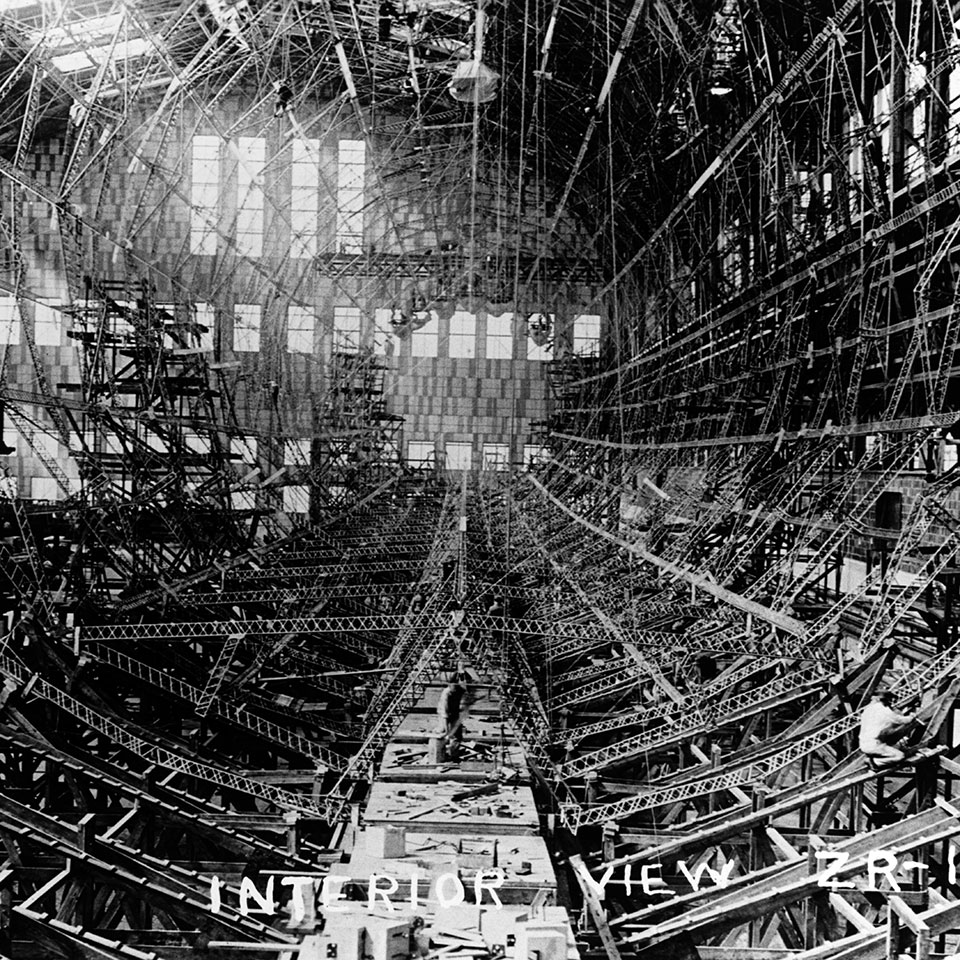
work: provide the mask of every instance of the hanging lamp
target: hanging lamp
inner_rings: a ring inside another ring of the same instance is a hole
[[[492,101],[496,97],[500,75],[482,62],[486,16],[481,1],[478,6],[474,29],[474,50],[472,59],[460,63],[456,66],[447,89],[453,99],[459,102],[480,104]]]

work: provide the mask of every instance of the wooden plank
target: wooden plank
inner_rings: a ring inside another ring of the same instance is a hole
[[[610,960],[621,960],[621,956],[607,921],[606,914],[591,884],[584,879],[590,876],[579,855],[575,855],[570,858],[570,863],[582,893],[589,912],[595,924],[602,943]]]
[[[838,893],[830,893],[828,899],[831,905],[838,914],[855,928],[858,932],[872,934],[879,932],[864,916]]]

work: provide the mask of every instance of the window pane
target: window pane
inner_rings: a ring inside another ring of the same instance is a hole
[[[195,433],[185,432],[183,435],[183,443],[187,451],[204,456],[209,455],[211,450],[210,438],[205,436],[201,437]]]
[[[948,441],[944,443],[943,454],[943,470],[951,469],[957,465],[958,461],[958,445],[954,442]]]
[[[260,331],[261,309],[259,305],[250,305],[236,304],[235,309],[234,338],[234,351],[241,352],[257,352],[260,348]]]
[[[531,314],[526,320],[527,332],[527,359],[533,361],[548,361],[552,358],[553,314]]]
[[[505,443],[483,443],[483,469],[502,471],[507,469],[509,458],[509,445]]]
[[[38,301],[35,305],[35,341],[37,345],[54,346],[61,346],[62,317],[59,309],[55,309],[50,301]]]
[[[20,314],[15,297],[0,297],[0,346],[7,345],[15,345],[21,343],[21,331]]]
[[[525,468],[540,463],[544,462],[550,458],[546,447],[542,445],[536,445],[526,444],[524,447],[524,455],[523,460]]]
[[[438,357],[438,341],[439,321],[436,313],[431,310],[428,322],[418,329],[414,330],[411,337],[411,355],[421,357]]]
[[[301,258],[316,256],[318,248],[319,183],[319,140],[302,141],[298,140],[293,143],[291,170],[292,183],[291,202],[291,256]]]
[[[600,334],[600,317],[596,315],[583,315],[575,317],[574,322],[573,347],[576,354],[582,356],[597,356],[599,352]]]
[[[309,466],[311,459],[311,446],[312,442],[310,438],[286,440],[284,448],[284,460],[285,464],[290,465]]]
[[[374,315],[374,328],[373,332],[374,344],[374,353],[379,356],[393,356],[396,348],[396,343],[391,322],[392,311],[387,308],[376,308]]]
[[[296,486],[287,486],[283,487],[283,508],[286,512],[306,514],[309,510],[310,491],[308,486],[298,485]]]
[[[314,340],[315,318],[313,311],[305,307],[291,305],[288,310],[287,349],[290,353],[312,354],[314,350]]]
[[[258,456],[258,439],[254,437],[234,437],[230,439],[230,453],[235,457],[240,458],[234,461],[236,464],[254,464]]]
[[[467,470],[471,469],[472,463],[472,444],[461,442],[447,442],[445,449],[445,466],[447,470]]]
[[[357,352],[361,345],[361,316],[359,308],[351,306],[336,306],[334,310],[334,350],[345,352]]]
[[[455,311],[450,318],[449,337],[449,357],[454,358],[474,358],[476,354],[476,319],[475,315],[462,311]]]
[[[513,359],[513,313],[507,313],[500,315],[487,315],[486,355],[488,359]]]
[[[63,499],[66,495],[54,479],[50,477],[33,477],[31,480],[31,498],[35,500],[53,501]]]
[[[410,464],[416,466],[422,466],[434,463],[435,445],[433,441],[414,441],[410,440],[407,445],[407,459]]]
[[[256,257],[262,256],[264,213],[263,168],[265,163],[266,147],[264,138],[240,137],[236,143],[239,160],[237,176],[237,215],[236,238],[238,252],[243,256]]]
[[[220,138],[207,136],[194,136],[193,143],[191,197],[191,252],[200,255],[215,255],[217,248],[217,237],[216,233],[219,178]]]
[[[201,349],[212,352],[214,345],[215,313],[213,307],[207,303],[199,302],[195,304],[196,310],[196,321],[199,327],[205,329],[198,329],[199,336],[200,340],[199,345]]]
[[[339,141],[337,198],[337,220],[336,233],[338,250],[343,253],[361,253],[363,248],[363,220],[365,165],[365,145],[364,141],[343,140]]]
[[[238,491],[231,494],[231,504],[234,510],[251,510],[256,509],[256,494],[252,491]]]

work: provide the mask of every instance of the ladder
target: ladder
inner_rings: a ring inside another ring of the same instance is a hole
[[[237,631],[229,635],[219,651],[219,655],[208,680],[196,704],[196,711],[200,717],[205,718],[220,688],[230,669],[237,649],[241,641],[246,637],[245,633]]]

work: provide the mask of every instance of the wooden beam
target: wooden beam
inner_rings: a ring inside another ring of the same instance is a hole
[[[700,590],[745,613],[749,614],[801,639],[810,639],[806,625],[797,619],[771,609],[714,583],[701,574],[668,561],[648,551],[637,543],[629,541],[583,518],[556,497],[532,475],[525,475],[527,479],[556,506],[578,523],[595,533],[665,572],[694,585]]]
[[[606,913],[591,884],[588,879],[589,875],[580,855],[570,856],[570,864],[581,890],[589,912],[596,926],[602,944],[607,953],[609,960],[621,960],[621,956],[607,921]]]

